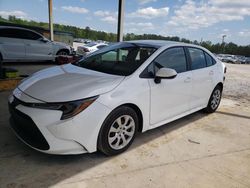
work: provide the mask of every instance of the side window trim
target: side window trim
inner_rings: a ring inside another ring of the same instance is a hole
[[[186,59],[187,67],[187,71],[191,71],[192,70],[191,67],[191,58],[189,52],[187,48],[189,47],[187,46],[182,47],[184,48]]]
[[[206,53],[208,55],[210,54],[208,54],[203,50],[202,50],[205,58],[206,66],[206,67],[210,67],[208,65]],[[210,55],[210,57],[211,57],[211,56]]]
[[[155,77],[153,76],[150,76],[150,75],[146,73],[148,68],[150,65],[155,63],[155,59],[164,53],[168,50],[174,48],[183,48],[184,53],[186,62],[186,71],[184,72],[187,72],[191,70],[191,66],[188,64],[190,64],[189,61],[189,57],[187,53],[187,50],[185,46],[174,46],[167,48],[159,54],[152,60],[150,64],[148,64],[146,68],[140,73],[139,78],[151,78],[151,79]],[[155,65],[154,67],[154,74],[155,76]],[[184,73],[183,71],[182,73]]]

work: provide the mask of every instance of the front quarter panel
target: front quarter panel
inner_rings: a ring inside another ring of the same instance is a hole
[[[142,114],[143,118],[143,127],[142,131],[146,131],[148,128],[149,124],[149,120],[150,98],[150,92],[148,80],[137,77],[129,76],[131,77],[126,77],[122,83],[112,91],[107,93],[100,96],[97,101],[106,106],[112,110],[122,105],[128,104],[132,104],[137,106],[140,110]]]

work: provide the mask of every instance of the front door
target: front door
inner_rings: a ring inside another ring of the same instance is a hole
[[[41,36],[35,33],[30,31],[26,31],[26,38],[24,41],[26,49],[26,59],[33,60],[52,60],[52,51],[53,53],[52,47],[52,43],[49,41],[43,41]]]
[[[151,103],[150,123],[153,124],[159,123],[168,119],[170,119],[182,114],[190,110],[190,99],[192,84],[192,73],[188,70],[187,66],[187,62],[184,49],[183,47],[175,47],[166,50],[162,53],[155,59],[153,63],[154,67],[154,73],[158,70],[163,67],[175,69],[178,74],[175,78],[169,79],[161,79],[161,83],[156,84],[153,79],[149,79],[149,83],[151,91],[151,99],[150,103]]]

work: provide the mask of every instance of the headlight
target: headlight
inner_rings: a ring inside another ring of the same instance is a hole
[[[56,103],[33,103],[33,104],[29,106],[31,107],[43,109],[57,110],[61,110],[63,113],[61,117],[61,120],[67,119],[72,117],[76,115],[84,110],[94,102],[98,97],[99,96],[97,96],[89,98],[73,101],[68,102]]]

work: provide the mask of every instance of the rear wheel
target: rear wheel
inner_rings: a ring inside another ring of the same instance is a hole
[[[206,112],[211,113],[215,112],[219,106],[221,100],[222,92],[222,87],[218,85],[219,86],[216,86],[211,95],[207,106],[205,109]]]
[[[110,156],[111,155],[115,155],[120,153],[126,150],[132,143],[136,135],[138,128],[138,119],[137,115],[135,111],[129,107],[125,106],[123,106],[114,110],[106,119],[103,124],[99,134],[98,141],[98,149],[105,154]]]

